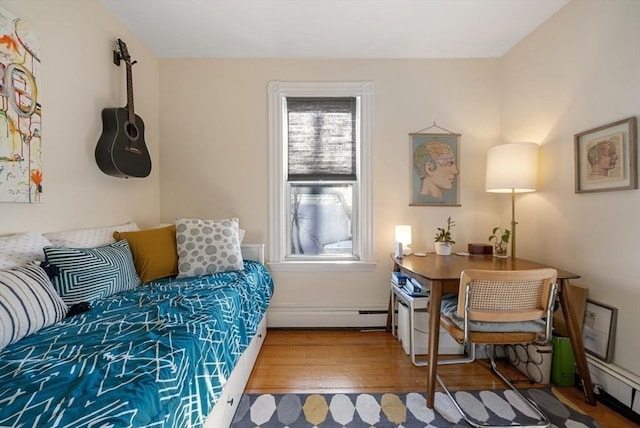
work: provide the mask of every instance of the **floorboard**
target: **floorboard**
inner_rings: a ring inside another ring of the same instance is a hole
[[[269,329],[267,336],[246,388],[245,393],[308,393],[393,392],[425,391],[426,387],[425,368],[414,366],[398,341],[390,334],[383,331],[365,331],[342,329],[325,330]],[[449,365],[439,366],[438,370],[452,390],[465,389],[471,390],[504,388],[502,382],[492,373],[484,359],[470,364]],[[594,406],[585,404],[581,390],[573,387],[556,387],[567,400],[568,404],[590,415],[605,427],[633,427],[638,426],[601,403]],[[533,386],[525,376],[505,366],[504,368],[519,387],[527,388]]]

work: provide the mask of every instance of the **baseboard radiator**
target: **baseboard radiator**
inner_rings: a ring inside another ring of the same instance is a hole
[[[380,328],[386,326],[388,307],[374,306],[355,307],[345,306],[289,305],[276,305],[272,304],[267,311],[267,326],[273,328],[354,328]]]
[[[587,359],[596,397],[599,401],[617,411],[636,423],[640,424],[640,377],[621,368],[612,364],[605,363],[588,355]]]

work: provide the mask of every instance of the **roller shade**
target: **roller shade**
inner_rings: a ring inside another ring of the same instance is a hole
[[[309,98],[287,97],[288,157],[288,181],[319,181],[356,180],[356,111],[357,101],[355,97],[339,98]]]

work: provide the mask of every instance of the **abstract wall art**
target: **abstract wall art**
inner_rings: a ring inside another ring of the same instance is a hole
[[[39,38],[34,30],[29,24],[0,7],[0,202],[36,203],[41,201],[43,182],[41,139],[41,118],[42,110],[38,96],[38,81],[41,64]]]

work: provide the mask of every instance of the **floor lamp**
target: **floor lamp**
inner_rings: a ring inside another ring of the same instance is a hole
[[[515,193],[536,192],[538,147],[537,143],[510,143],[496,146],[490,148],[487,157],[485,191],[496,193],[511,193],[512,214],[511,229],[511,257],[516,258],[516,227],[517,223],[515,219]]]

